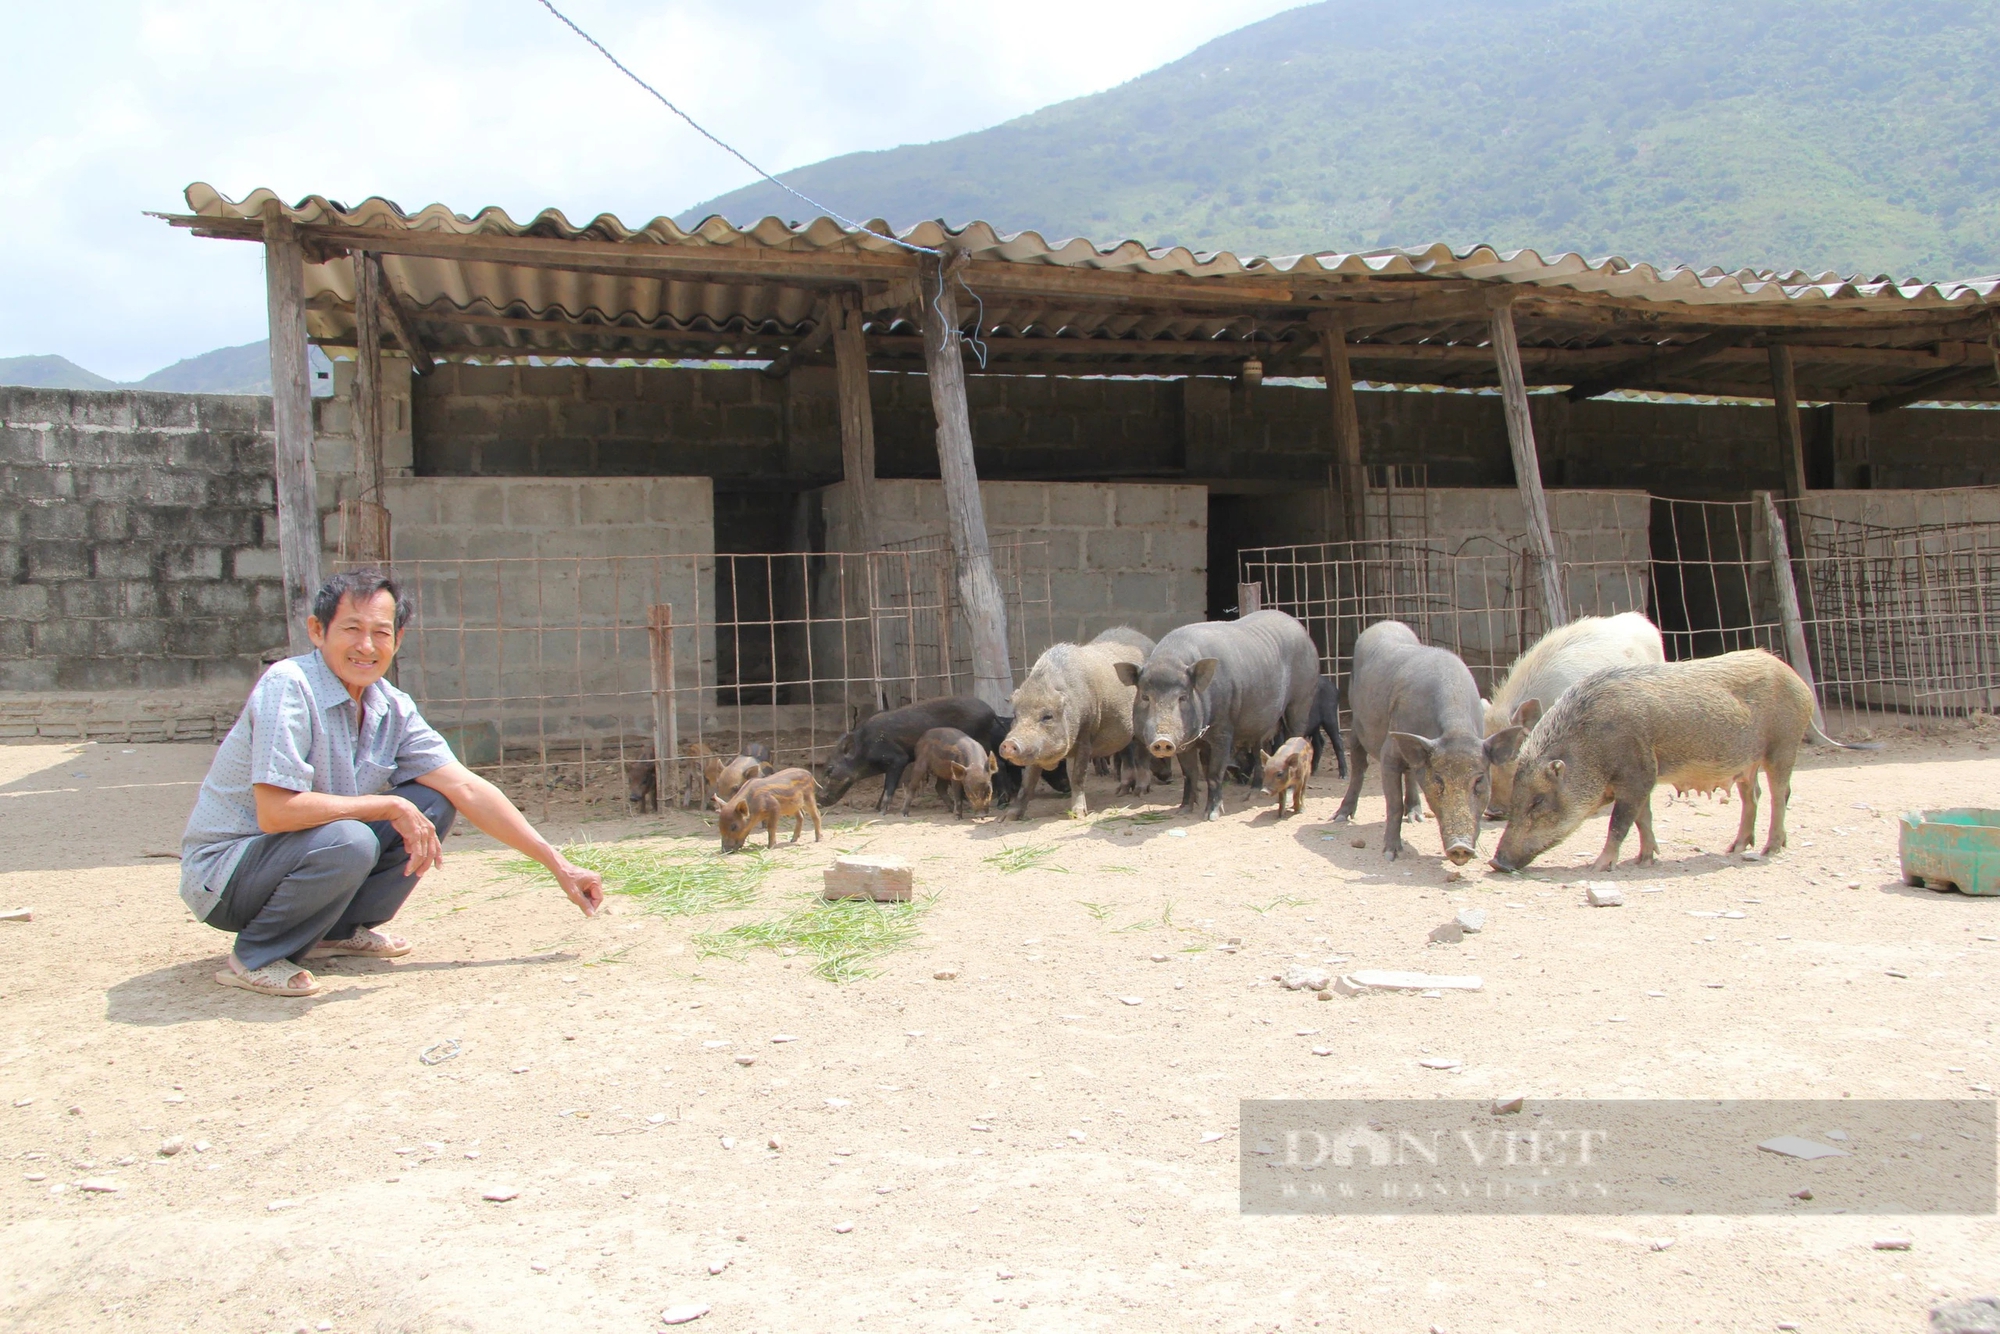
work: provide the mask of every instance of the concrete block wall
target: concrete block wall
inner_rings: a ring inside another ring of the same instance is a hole
[[[1048,632],[1029,637],[1031,656],[1051,642],[1088,639],[1111,625],[1128,624],[1155,638],[1178,625],[1206,618],[1207,496],[1205,487],[1128,483],[981,482],[988,529],[997,544],[1014,536],[1043,546],[1023,563],[1031,596],[1039,596],[1040,573],[1047,575]],[[941,482],[884,478],[875,483],[879,543],[944,537],[948,526]],[[828,550],[859,550],[850,488],[840,483],[820,491]]]
[[[273,509],[271,414],[268,398],[51,389],[0,388],[0,649],[0,691],[215,690],[240,694],[259,671],[261,654],[286,640]]]
[[[359,481],[354,471],[356,428],[354,398],[358,362],[351,358],[332,362],[331,396],[314,398],[314,458],[325,548],[330,554],[337,549],[339,535],[335,510],[342,499],[359,495]],[[414,470],[411,363],[399,354],[384,354],[380,359],[383,389],[382,428],[383,465],[386,477],[409,476]]]
[[[414,627],[399,660],[399,683],[444,725],[494,725],[509,746],[545,740],[647,733],[651,728],[650,606],[672,607],[677,704],[690,730],[715,688],[713,486],[708,477],[557,478],[398,478],[387,485],[396,572],[410,583],[418,604]]]

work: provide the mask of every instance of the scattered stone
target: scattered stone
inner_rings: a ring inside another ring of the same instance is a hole
[[[1321,991],[1331,986],[1332,976],[1326,969],[1293,963],[1275,978],[1287,989]]]
[[[1516,1114],[1524,1110],[1525,1096],[1517,1094],[1509,1097],[1495,1098],[1491,1105],[1492,1115]]]
[[[1980,1297],[1944,1302],[1930,1310],[1930,1334],[2000,1334],[2000,1297]]]
[[[833,1229],[837,1234],[842,1234],[851,1233],[855,1227],[852,1221],[844,1221],[835,1225]]]
[[[1876,1250],[1889,1251],[1909,1251],[1912,1247],[1912,1242],[1909,1238],[1881,1237],[1873,1240],[1872,1248]]]
[[[1365,838],[1355,838],[1350,840],[1350,847],[1358,849],[1365,849],[1367,845]]]
[[[711,1276],[722,1274],[728,1267],[730,1262],[724,1259],[709,1262],[707,1268]]]
[[[958,975],[955,970],[939,970],[933,973],[934,980],[945,981],[955,980]]]
[[[845,1108],[851,1105],[851,1100],[835,1097],[829,1097],[824,1100],[824,1105],[830,1110],[837,1110]]]
[[[1128,1006],[1138,1006],[1143,1004],[1143,997],[1123,996],[1119,998],[1122,1003]]]
[[[1721,913],[1720,916],[1725,919],[1736,920],[1741,920],[1746,918],[1747,914],[1739,910],[1729,910]]]
[[[1849,1135],[1843,1130],[1836,1129],[1826,1132],[1826,1138],[1838,1142],[1845,1142],[1849,1139]]]
[[[186,1146],[186,1141],[181,1137],[175,1136],[164,1140],[160,1146],[158,1151],[161,1156],[170,1157],[178,1155]]]
[[[270,1212],[284,1211],[300,1207],[302,1202],[294,1199],[281,1199],[266,1203],[266,1209]]]
[[[38,1172],[30,1172],[25,1174],[25,1180],[32,1183],[38,1183],[46,1180],[46,1174]]]
[[[1444,871],[1444,879],[1446,883],[1455,883],[1464,881],[1467,877],[1463,871],[1453,867],[1447,867]]]
[[[1168,956],[1164,954],[1156,954],[1149,956],[1150,961],[1157,963],[1163,963],[1168,961]]]
[[[747,1067],[754,1065],[757,1058],[753,1055],[738,1055],[733,1058],[736,1064]]]
[[[1085,1142],[1087,1137],[1085,1133],[1079,1129],[1072,1129],[1067,1132],[1067,1137],[1080,1144]]]
[[[1225,943],[1228,947],[1239,948],[1243,945],[1242,937],[1228,937]]]
[[[1425,1057],[1418,1062],[1423,1068],[1439,1070],[1447,1070],[1459,1068],[1463,1063],[1461,1059],[1448,1057]]]
[[[539,1274],[547,1273],[551,1267],[548,1262],[540,1260],[531,1260],[529,1263],[530,1270]]]
[[[489,1202],[502,1203],[509,1202],[517,1198],[520,1193],[519,1188],[507,1187],[496,1187],[485,1190],[482,1194],[482,1199]]]
[[[733,1137],[725,1136],[721,1136],[719,1142],[722,1148],[726,1150],[732,1150],[735,1146],[735,1141]]]
[[[1862,883],[1858,880],[1851,880],[1846,883],[1846,888],[1850,890],[1858,890],[1862,887]]]
[[[1903,979],[1907,980],[1907,973],[1897,970],[1885,970],[1887,976],[1894,978]]]
[[[118,1193],[122,1188],[121,1184],[108,1178],[87,1178],[77,1183],[77,1188],[82,1191],[92,1193]]]
[[[1428,934],[1428,941],[1433,944],[1454,944],[1461,943],[1465,933],[1463,928],[1456,920],[1434,927]]]
[[[1655,1252],[1660,1252],[1668,1250],[1675,1244],[1676,1238],[1670,1237],[1662,1237],[1649,1239],[1649,1249]]]
[[[1748,862],[1753,862],[1762,860],[1762,854],[1753,850],[1746,850],[1741,855],[1742,860]]]
[[[784,1146],[781,1137],[774,1135],[767,1138],[767,1148],[774,1151],[782,1150]]]
[[[1184,838],[1188,837],[1188,830],[1181,828],[1176,828],[1167,831],[1169,836],[1180,838]]]
[[[1332,1001],[1334,994],[1330,984],[1329,988],[1324,988],[1319,990],[1315,993],[1318,1000],[1325,1001]]]
[[[31,1105],[35,1101],[33,1097],[18,1098],[14,1101],[13,1106],[19,1108]]]
[[[212,1146],[210,1142],[204,1139],[197,1139],[192,1146],[193,1150],[197,1153],[206,1153]]]
[[[1809,1189],[1803,1189],[1803,1190],[1792,1192],[1789,1197],[1802,1201],[1811,1201],[1814,1197],[1813,1192]]]
[[[691,1303],[673,1306],[665,1309],[661,1316],[662,1323],[668,1326],[686,1324],[706,1316],[712,1308],[707,1304],[697,1304]]]
[[[1216,1143],[1227,1137],[1224,1132],[1204,1132],[1199,1140],[1203,1144]]]
[[[1465,934],[1477,934],[1483,930],[1487,920],[1487,910],[1475,908],[1467,908],[1459,911],[1454,920]]]
[[[67,1114],[80,1116],[83,1110],[80,1105],[72,1105],[67,1108]]]
[[[1757,1144],[1758,1149],[1789,1157],[1810,1160],[1833,1156],[1850,1156],[1846,1151],[1795,1136],[1782,1136]]]
[[[1365,970],[1348,975],[1346,979],[1362,989],[1414,991],[1432,990],[1479,990],[1483,988],[1483,978],[1476,976],[1451,976],[1392,971]]]
[[[1015,1274],[1011,1271],[1005,1270],[1001,1270],[996,1272],[996,1278],[1001,1281],[1009,1281],[1015,1278]]]
[[[23,907],[4,911],[0,911],[0,921],[11,921],[28,922],[32,921],[32,908]]]
[[[786,1034],[776,1034],[770,1040],[775,1044],[781,1044],[795,1042],[800,1040],[798,1036]]]
[[[1328,1046],[1317,1046],[1312,1049],[1312,1054],[1317,1057],[1326,1057],[1334,1054],[1334,1049]]]
[[[822,897],[827,900],[866,898],[878,901],[910,901],[913,890],[913,871],[909,862],[902,857],[885,854],[852,854],[839,857],[824,871]]]
[[[1622,906],[1624,902],[1623,890],[1613,884],[1602,882],[1594,882],[1586,885],[1587,898],[1590,905],[1596,907]]]

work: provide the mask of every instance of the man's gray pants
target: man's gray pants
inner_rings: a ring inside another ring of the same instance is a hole
[[[405,875],[408,854],[401,836],[390,823],[341,820],[307,830],[257,836],[247,847],[206,923],[236,935],[235,956],[246,969],[254,970],[282,959],[297,960],[321,939],[345,939],[393,918],[421,878]],[[445,796],[415,782],[393,788],[391,794],[411,801],[430,819],[441,839],[448,834],[457,812]]]

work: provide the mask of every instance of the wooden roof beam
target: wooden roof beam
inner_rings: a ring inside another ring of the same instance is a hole
[[[427,376],[435,370],[435,360],[416,331],[406,304],[381,272],[379,258],[371,252],[360,256],[361,261],[377,267],[378,279],[375,285],[380,295],[380,310],[396,341],[410,359],[416,372]]]
[[[1675,375],[1693,369],[1723,350],[1740,345],[1748,335],[1742,330],[1710,333],[1685,346],[1669,351],[1657,352],[1642,359],[1632,361],[1571,386],[1566,395],[1571,402],[1584,401],[1618,389],[1626,388],[1633,382]]]
[[[820,299],[815,308],[814,326],[810,332],[794,343],[765,367],[762,374],[775,379],[784,379],[799,362],[830,342],[835,333],[840,307],[835,299],[831,296]]]
[[[1932,400],[1952,391],[2000,378],[2000,348],[1994,348],[1990,364],[1973,363],[1951,370],[1934,373],[1903,389],[1871,400],[1868,404],[1870,414],[1877,415],[1896,410],[1917,402]]]

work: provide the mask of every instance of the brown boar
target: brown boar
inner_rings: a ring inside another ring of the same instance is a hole
[[[912,770],[908,777],[901,814],[908,815],[915,789],[926,777],[935,778],[939,795],[951,805],[955,818],[961,818],[964,806],[969,803],[975,814],[983,814],[990,808],[993,796],[992,779],[998,768],[997,757],[989,754],[977,741],[954,728],[930,728],[919,738]]]
[[[748,781],[732,800],[715,799],[722,852],[740,850],[751,831],[760,826],[768,831],[767,846],[775,847],[779,820],[787,816],[794,818],[793,844],[800,840],[805,816],[810,813],[817,842],[822,839],[822,825],[813,775],[806,769],[792,768]]]
[[[770,765],[757,757],[746,754],[736,757],[725,764],[717,757],[712,757],[708,763],[713,767],[708,773],[708,782],[716,797],[726,801],[732,799],[747,781],[775,772]]]
[[[1833,742],[1814,726],[1811,690],[1787,664],[1760,648],[1689,661],[1602,669],[1571,686],[1535,726],[1520,751],[1508,819],[1492,864],[1503,872],[1521,869],[1608,804],[1613,806],[1607,840],[1592,869],[1604,871],[1614,865],[1623,839],[1635,823],[1641,831],[1637,865],[1652,864],[1658,852],[1650,812],[1650,793],[1661,782],[1683,789],[1706,790],[1733,784],[1740,795],[1740,824],[1727,852],[1746,850],[1753,841],[1760,771],[1770,782],[1772,809],[1764,856],[1786,846],[1785,816],[1796,753],[1804,737],[1854,750],[1874,747]]]
[[[1516,724],[1530,727],[1572,684],[1603,668],[1666,661],[1661,633],[1642,613],[1629,612],[1610,617],[1583,617],[1548,632],[1517,659],[1485,708],[1484,733],[1490,736]],[[1510,805],[1515,763],[1492,764],[1486,817],[1504,821]]]
[[[1306,785],[1311,769],[1312,746],[1306,737],[1294,737],[1283,743],[1275,753],[1259,751],[1259,761],[1265,794],[1277,798],[1277,813],[1281,818],[1287,814],[1286,805],[1287,795],[1291,798],[1291,813],[1301,813]]]
[[[624,764],[628,803],[637,811],[657,813],[659,809],[659,780],[658,765],[653,744],[649,741],[643,747],[637,757]]]

